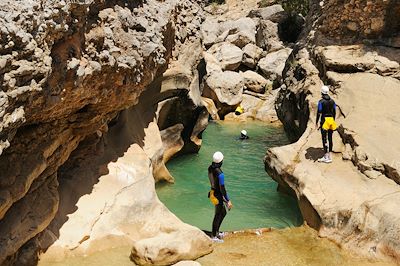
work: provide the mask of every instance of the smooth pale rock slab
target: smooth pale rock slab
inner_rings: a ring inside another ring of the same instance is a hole
[[[255,72],[250,70],[244,72],[240,72],[240,75],[243,77],[245,86],[248,89],[257,93],[263,93],[265,90],[266,85],[271,84],[273,83],[266,79],[262,76]]]
[[[220,66],[222,70],[234,70],[238,68],[242,61],[243,55],[243,51],[239,47],[227,42],[219,43],[214,45],[206,52],[212,55],[216,60],[214,60],[208,56],[205,57],[206,63],[210,62],[212,64],[216,63]]]
[[[242,99],[242,95],[244,87],[244,81],[242,77],[239,73],[231,71],[223,71],[225,72],[217,73],[215,72],[208,77],[206,81],[207,86],[214,92],[217,98],[220,103],[224,103],[231,106],[236,105],[240,103]]]
[[[383,55],[381,55],[379,49],[373,50],[361,45],[350,45],[348,46],[335,46],[317,47],[316,51],[320,55],[321,59],[328,69],[337,72],[352,72],[367,71],[386,75],[395,73],[400,71],[400,63],[389,59]]]
[[[287,48],[274,52],[270,53],[265,57],[261,59],[258,63],[258,66],[261,70],[265,76],[267,78],[272,80],[279,79],[282,77],[282,72],[284,68],[285,64],[286,61],[292,50],[293,49]]]
[[[255,68],[258,62],[262,55],[263,51],[260,47],[259,47],[254,44],[250,43],[243,47],[243,64],[251,68]]]

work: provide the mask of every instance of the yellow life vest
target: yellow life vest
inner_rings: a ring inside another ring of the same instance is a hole
[[[336,125],[335,121],[333,117],[325,117],[325,120],[323,126],[322,124],[322,129],[327,130],[336,130],[337,128],[337,123]]]
[[[213,205],[218,205],[219,203],[218,197],[217,199],[214,194],[214,189],[211,189],[208,194],[208,196],[210,200]]]
[[[236,108],[235,112],[236,114],[236,112],[242,114],[244,111],[243,107],[240,105]]]

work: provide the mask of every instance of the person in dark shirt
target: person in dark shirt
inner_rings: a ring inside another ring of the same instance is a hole
[[[239,138],[241,140],[249,139],[249,135],[248,137],[247,132],[246,130],[241,130],[241,134]]]
[[[324,149],[324,156],[318,160],[318,162],[331,163],[332,161],[331,153],[333,149],[333,141],[332,139],[333,131],[337,129],[337,126],[335,122],[336,112],[336,105],[334,100],[330,98],[329,93],[329,87],[323,85],[321,89],[321,93],[322,99],[318,103],[318,108],[316,120],[316,128],[318,125],[319,120],[320,122],[319,127],[321,131],[323,147]]]
[[[212,225],[212,240],[215,242],[222,242],[223,233],[219,232],[220,227],[227,213],[225,207],[225,203],[230,211],[232,204],[226,191],[225,186],[224,174],[221,169],[222,164],[223,160],[223,154],[218,151],[213,154],[213,160],[212,164],[208,168],[208,175],[211,187],[209,195],[211,201],[215,206],[215,213]]]

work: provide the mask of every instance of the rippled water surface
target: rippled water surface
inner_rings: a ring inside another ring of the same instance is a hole
[[[224,154],[224,162],[222,168],[225,174],[226,188],[234,206],[225,219],[221,228],[223,230],[235,230],[247,228],[272,227],[279,228],[301,224],[302,220],[295,200],[276,191],[277,185],[265,171],[263,161],[267,148],[287,144],[288,140],[281,128],[258,122],[236,123],[221,123],[211,122],[203,135],[203,145],[198,154],[187,155],[173,159],[166,165],[175,179],[175,184],[157,184],[157,193],[161,201],[175,214],[185,222],[196,226],[204,230],[210,230],[214,209],[207,197],[209,186],[207,174],[207,168],[211,162],[212,154],[218,150]],[[241,129],[246,129],[250,138],[242,141],[238,139]]]

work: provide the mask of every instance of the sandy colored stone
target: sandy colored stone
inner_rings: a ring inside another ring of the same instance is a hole
[[[317,232],[306,226],[290,228],[279,230],[258,229],[246,232],[238,232],[227,235],[224,239],[224,243],[215,245],[214,252],[196,260],[205,266],[231,265],[235,266],[250,265],[271,265],[275,266],[288,265],[308,265],[313,266],[324,265],[369,266],[375,265],[383,266],[396,265],[389,260],[378,260],[376,261],[361,257],[342,249],[328,239],[319,237]]]
[[[155,190],[151,158],[157,154],[162,145],[157,125],[153,121],[145,131],[145,144],[143,149],[137,144],[131,145],[121,158],[108,164],[108,174],[101,176],[98,182],[90,193],[81,197],[76,204],[78,210],[68,215],[68,222],[64,223],[59,230],[59,237],[41,257],[41,261],[59,261],[68,256],[81,256],[89,254],[105,249],[119,246],[132,245],[136,246],[135,258],[144,258],[148,255],[146,250],[169,249],[173,250],[176,255],[175,260],[171,257],[154,257],[160,264],[164,261],[172,262],[180,258],[193,259],[211,251],[211,243],[209,239],[202,231],[183,223],[175,216],[158,200]],[[109,136],[107,152],[113,153],[111,147],[118,148],[118,140],[122,132],[117,130],[111,133],[116,136]],[[151,240],[159,238],[165,240],[160,242]],[[140,246],[147,249],[139,249]],[[70,195],[74,192],[70,190]],[[189,245],[187,241],[191,241]]]
[[[230,43],[224,42],[223,43],[219,43],[212,46],[207,52],[208,53],[215,58],[215,60],[211,60],[210,64],[216,61],[223,71],[224,70],[235,70],[241,64],[243,56],[243,51],[238,47]],[[208,56],[205,56],[206,63],[207,65],[210,60]]]
[[[251,68],[255,68],[258,62],[261,57],[263,50],[259,47],[254,44],[249,43],[244,47],[243,48],[243,64]]]
[[[267,170],[278,183],[289,191],[297,198],[303,216],[309,225],[319,230],[320,235],[325,236],[341,244],[342,246],[366,256],[377,258],[399,256],[400,235],[398,234],[400,223],[399,214],[395,210],[395,202],[399,201],[400,193],[398,167],[392,160],[397,160],[399,147],[395,136],[399,135],[397,108],[395,103],[399,98],[400,84],[397,79],[370,73],[361,73],[343,74],[328,72],[331,84],[332,95],[338,107],[337,122],[340,126],[334,137],[333,163],[329,164],[316,162],[323,154],[320,132],[315,128],[315,118],[322,82],[305,52],[301,50],[294,56],[299,64],[289,66],[285,80],[290,87],[280,90],[277,102],[277,112],[286,128],[297,128],[298,141],[290,145],[269,150],[265,159]],[[300,68],[304,76],[301,80],[293,79],[296,73]],[[375,61],[372,69],[382,61]],[[304,112],[305,108],[310,111],[309,115]],[[353,51],[355,55],[364,51]],[[332,48],[340,51],[341,47]],[[386,228],[397,228],[392,230]]]
[[[272,86],[271,82],[264,78],[264,77],[253,71],[248,70],[248,71],[243,72],[239,72],[242,77],[243,77],[245,86],[248,89],[257,93],[264,93],[266,89],[267,90],[269,89],[269,85],[270,85]]]
[[[284,68],[287,59],[292,50],[293,49],[287,48],[278,51],[267,54],[265,57],[259,60],[258,65],[259,69],[261,70],[265,77],[271,80],[280,79],[282,76],[282,72]]]
[[[334,46],[318,47],[316,50],[320,55],[323,62],[329,70],[339,72],[349,72],[368,71],[385,75],[389,75],[400,71],[400,63],[387,57],[378,49],[372,50],[362,45],[351,45],[349,46]]]
[[[243,79],[239,73],[231,71],[226,71],[219,73],[214,73],[209,76],[206,81],[207,86],[209,87],[216,96],[218,101],[225,104],[233,106],[241,102],[244,87],[244,83]]]

